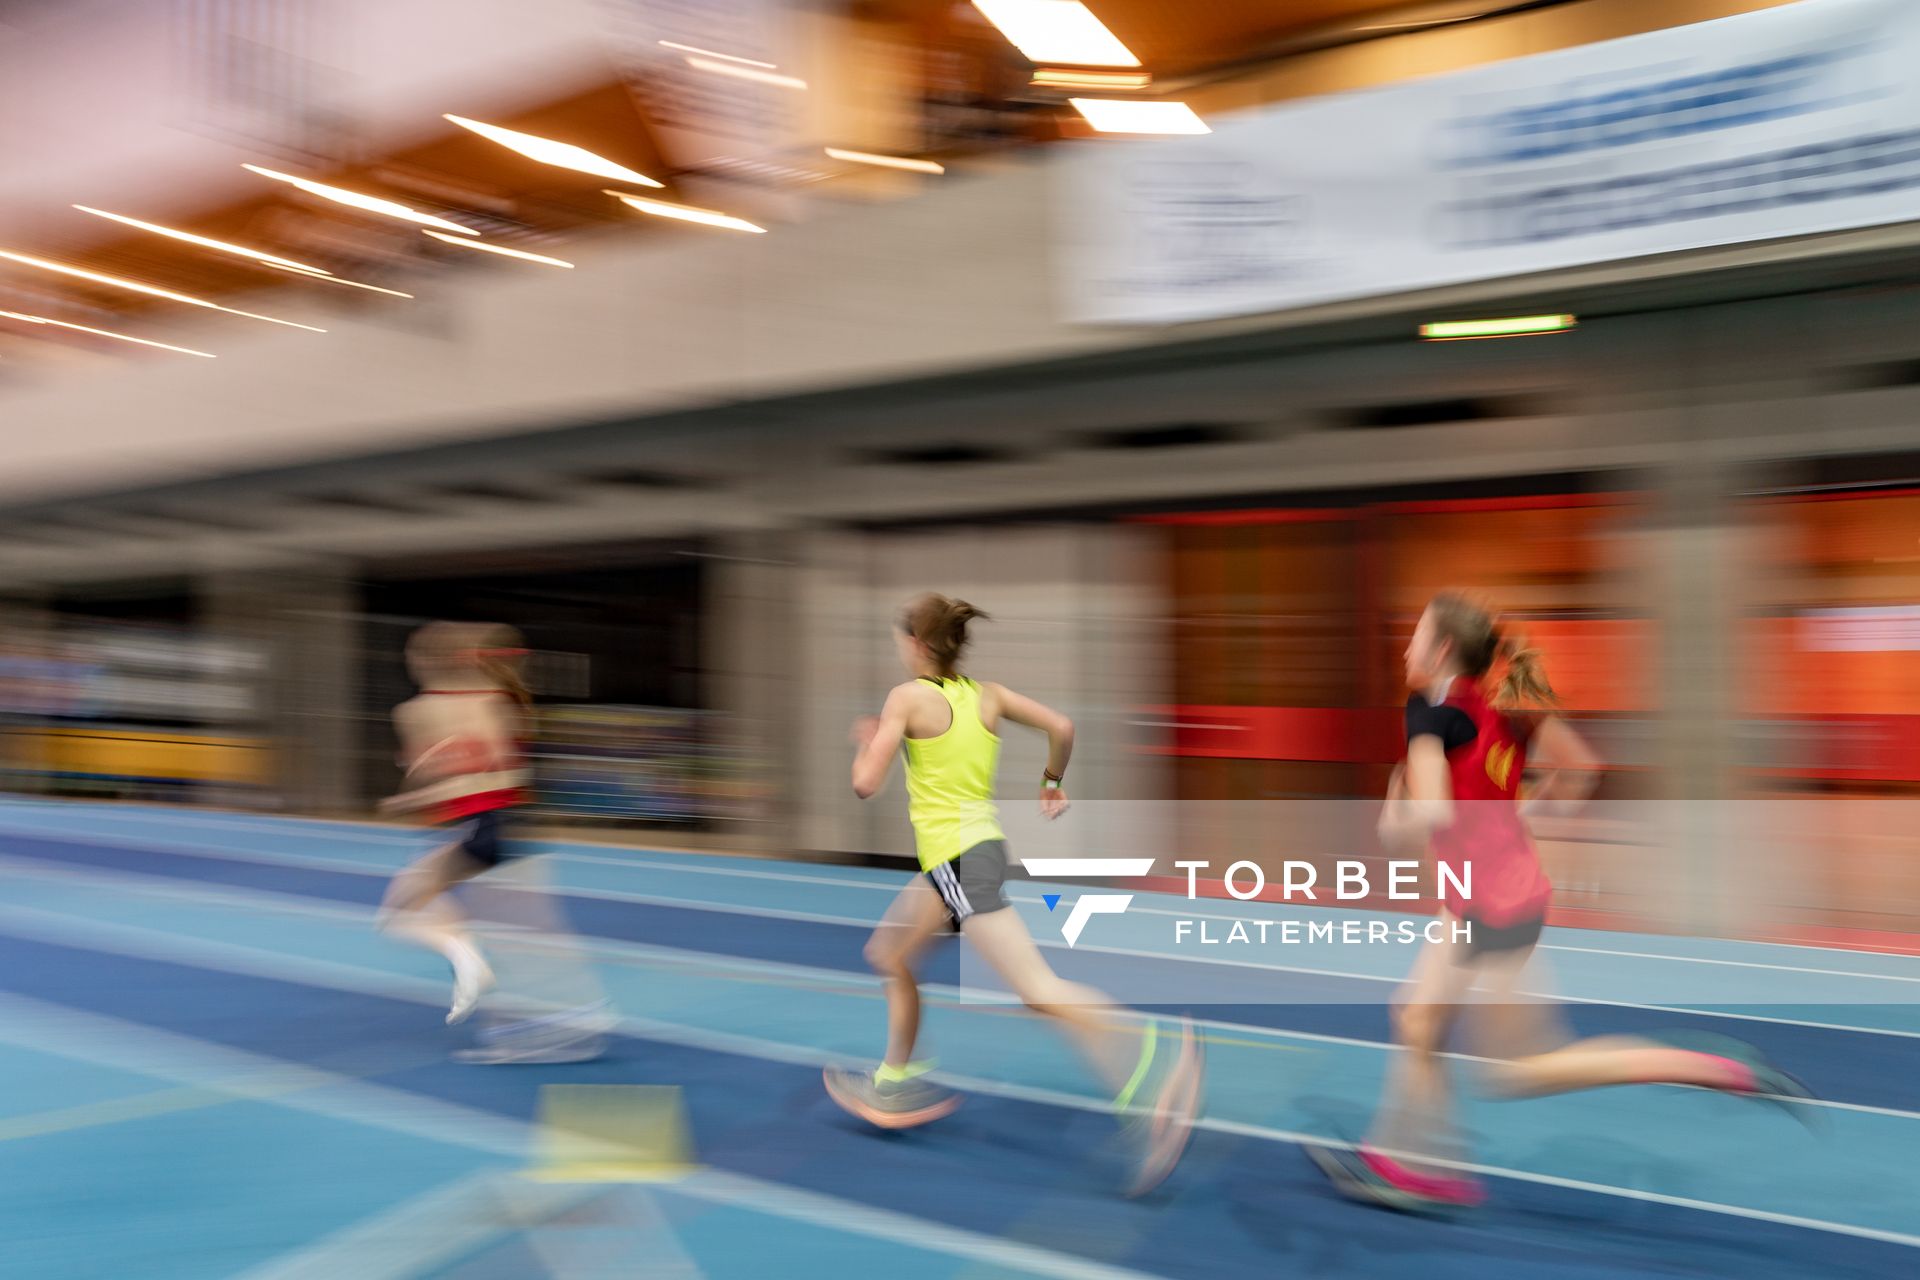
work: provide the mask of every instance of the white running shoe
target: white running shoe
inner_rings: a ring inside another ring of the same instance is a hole
[[[583,1035],[569,1039],[547,1038],[524,1043],[510,1042],[493,1043],[455,1051],[454,1058],[459,1062],[476,1065],[527,1065],[564,1064],[591,1061],[603,1056],[606,1050],[606,1038],[599,1035]]]
[[[478,949],[468,943],[453,950],[449,957],[454,968],[454,986],[451,1006],[446,1018],[447,1025],[458,1024],[470,1016],[485,993],[495,987],[495,975]]]

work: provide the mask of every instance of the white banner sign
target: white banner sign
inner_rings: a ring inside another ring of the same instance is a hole
[[[1784,7],[1491,65],[1482,69],[1216,120],[1211,136],[1084,144],[1065,162],[1060,207],[1069,315],[1080,322],[1164,323],[1252,313],[1681,250],[1901,221],[1920,216],[1920,11],[1914,0],[1804,0]]]

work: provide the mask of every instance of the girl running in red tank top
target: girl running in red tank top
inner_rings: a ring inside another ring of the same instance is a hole
[[[1400,857],[1428,850],[1442,873],[1443,923],[1464,925],[1425,947],[1394,1006],[1397,1055],[1368,1139],[1351,1148],[1315,1145],[1305,1148],[1344,1194],[1402,1210],[1450,1210],[1477,1204],[1485,1197],[1479,1182],[1456,1172],[1465,1157],[1454,1128],[1445,1047],[1467,999],[1481,995],[1473,1011],[1486,1042],[1488,1085],[1500,1097],[1540,1096],[1613,1085],[1659,1083],[1691,1085],[1786,1103],[1808,1099],[1805,1088],[1740,1041],[1717,1039],[1712,1053],[1625,1035],[1574,1041],[1550,1006],[1528,998],[1519,988],[1522,971],[1542,933],[1552,889],[1526,823],[1528,812],[1576,810],[1592,791],[1596,761],[1582,739],[1550,710],[1557,701],[1534,652],[1503,630],[1487,607],[1462,593],[1436,596],[1423,615],[1405,655],[1408,686],[1406,760],[1393,776],[1379,830],[1383,845]],[[1520,781],[1529,763],[1544,768],[1547,778],[1522,801]],[[1496,660],[1504,660],[1504,674],[1490,697],[1487,682]]]

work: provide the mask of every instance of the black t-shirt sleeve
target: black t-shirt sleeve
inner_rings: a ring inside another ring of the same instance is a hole
[[[1416,737],[1426,735],[1438,737],[1446,751],[1453,751],[1472,742],[1477,735],[1472,721],[1464,712],[1455,706],[1430,704],[1423,695],[1416,692],[1409,695],[1406,706],[1405,719],[1406,734],[1409,744]]]

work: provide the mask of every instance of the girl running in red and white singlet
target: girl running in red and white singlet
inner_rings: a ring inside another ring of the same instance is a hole
[[[1395,772],[1380,825],[1381,842],[1395,853],[1430,851],[1443,874],[1443,923],[1465,925],[1467,937],[1429,943],[1395,1003],[1395,1034],[1400,1047],[1368,1140],[1351,1149],[1310,1144],[1306,1150],[1345,1194],[1398,1209],[1446,1210],[1480,1203],[1480,1183],[1455,1172],[1460,1162],[1444,1050],[1464,1001],[1477,992],[1484,998],[1473,1008],[1487,1042],[1489,1087],[1503,1097],[1539,1096],[1613,1085],[1660,1083],[1691,1085],[1785,1103],[1808,1099],[1806,1088],[1738,1040],[1715,1038],[1710,1052],[1627,1035],[1572,1041],[1548,1005],[1528,1000],[1519,989],[1521,973],[1543,929],[1552,890],[1526,823],[1529,812],[1577,809],[1591,792],[1597,763],[1581,738],[1549,710],[1557,701],[1534,652],[1502,629],[1488,608],[1462,593],[1436,596],[1422,616],[1405,654],[1408,686],[1406,762]],[[1530,764],[1545,767],[1547,778],[1523,801],[1521,775]],[[1498,658],[1505,672],[1490,698],[1486,680]]]
[[[465,918],[445,891],[496,866],[515,854],[510,828],[515,809],[525,801],[529,782],[525,746],[530,727],[531,697],[518,665],[525,653],[517,634],[507,627],[434,622],[414,634],[407,647],[407,664],[421,692],[394,710],[408,789],[383,804],[387,810],[425,812],[448,833],[448,841],[398,874],[387,889],[381,912],[387,931],[440,952],[454,968],[454,988],[448,1023],[463,1021],[494,982],[492,970],[471,936]]]

